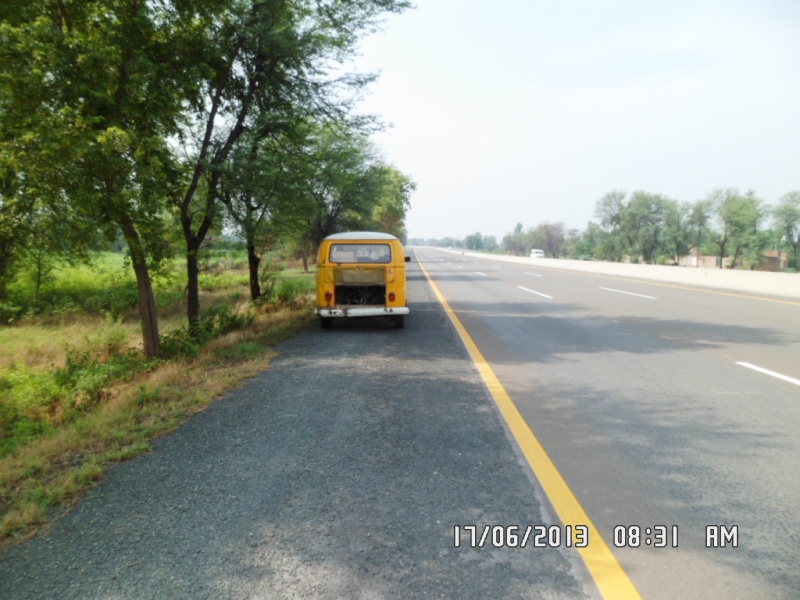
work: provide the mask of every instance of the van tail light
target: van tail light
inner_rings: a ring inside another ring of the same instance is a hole
[[[394,302],[396,298],[396,296],[394,292],[390,292],[388,296],[389,302]]]
[[[329,291],[328,290],[325,294],[325,301],[329,303],[331,302],[333,298],[333,294]]]

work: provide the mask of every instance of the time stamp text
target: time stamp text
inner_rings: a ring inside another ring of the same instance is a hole
[[[590,541],[590,529],[584,525],[455,525],[453,529],[454,548],[587,548]],[[619,525],[613,528],[612,545],[617,548],[638,548],[642,547],[663,548],[677,548],[679,543],[679,529],[677,525],[653,525],[649,526],[631,525]],[[738,548],[739,525],[707,525],[705,532],[705,548]]]

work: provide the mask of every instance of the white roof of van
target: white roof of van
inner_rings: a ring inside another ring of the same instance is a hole
[[[363,231],[363,232],[358,231],[356,232],[343,232],[330,235],[325,238],[327,240],[396,240],[396,237],[387,233]]]

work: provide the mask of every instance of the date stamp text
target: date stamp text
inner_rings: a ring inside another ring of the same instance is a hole
[[[539,548],[586,548],[589,543],[589,531],[587,526],[581,525],[528,525],[524,526],[512,525],[454,525],[454,548],[524,548],[528,547]]]

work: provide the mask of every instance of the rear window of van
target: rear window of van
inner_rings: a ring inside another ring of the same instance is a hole
[[[391,262],[391,250],[389,244],[376,243],[372,244],[352,244],[342,243],[340,244],[332,244],[330,249],[329,260],[333,263],[372,263],[387,264]]]

